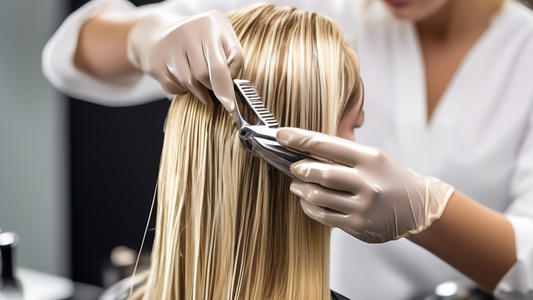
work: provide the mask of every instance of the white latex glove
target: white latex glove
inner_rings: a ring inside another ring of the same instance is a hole
[[[128,35],[128,44],[127,51],[128,59],[132,64],[160,82],[165,91],[171,94],[180,95],[190,91],[203,102],[207,104],[212,104],[208,89],[212,90],[229,112],[233,112],[235,108],[235,97],[232,79],[238,75],[243,63],[243,53],[242,48],[230,22],[225,14],[217,11],[212,11],[186,18],[182,18],[170,13],[161,12],[144,16],[133,26]]]
[[[381,149],[361,145],[348,140],[311,131],[294,128],[280,128],[277,134],[278,141],[281,145],[340,163],[331,163],[312,160],[306,160],[293,164],[291,171],[302,182],[294,181],[291,185],[291,191],[301,198],[301,204],[305,213],[310,217],[326,225],[340,228],[356,238],[369,243],[381,243],[418,233],[428,228],[432,223],[440,218],[454,190],[452,186],[437,179],[420,175],[413,171],[402,167],[389,155]]]

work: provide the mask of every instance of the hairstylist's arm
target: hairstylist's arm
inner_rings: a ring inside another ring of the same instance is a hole
[[[110,3],[95,17],[85,23],[80,33],[75,58],[75,67],[103,80],[117,82],[125,81],[143,72],[156,79],[169,94],[183,94],[190,91],[206,104],[212,103],[208,90],[212,90],[215,95],[230,112],[234,111],[235,104],[232,77],[236,76],[241,68],[243,60],[242,48],[226,15],[217,11],[213,11],[185,18],[166,12],[161,12],[140,16],[133,10],[127,10]]]
[[[128,61],[126,53],[128,33],[140,18],[135,10],[128,9],[118,5],[110,3],[103,6],[101,11],[93,18],[87,21],[80,30],[77,47],[74,57],[74,63],[75,67],[105,81],[115,82],[119,83],[141,74],[141,71],[135,67]]]
[[[315,132],[292,128],[282,128],[277,133],[278,142],[284,146],[306,152],[338,162],[339,164],[305,160],[292,165],[291,170],[302,182],[296,181],[291,184],[291,191],[301,198],[302,207],[308,216],[326,225],[340,228],[360,240],[371,243],[381,243],[400,238],[406,237],[430,251],[478,283],[480,287],[492,292],[500,280],[513,265],[516,259],[513,228],[505,217],[475,202],[438,179],[422,176],[411,170],[402,167],[381,149],[361,145],[351,141]]]

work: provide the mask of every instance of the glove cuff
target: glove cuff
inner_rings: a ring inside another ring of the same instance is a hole
[[[426,208],[426,219],[424,228],[420,231],[427,229],[433,222],[439,219],[442,215],[446,207],[451,196],[455,190],[453,186],[436,178],[432,177],[428,177],[429,184],[428,185],[428,194],[427,196],[428,200]]]
[[[430,227],[433,223],[441,217],[446,207],[451,196],[455,190],[453,186],[436,178],[423,176],[410,169],[405,168],[411,178],[419,183],[418,186],[425,190],[420,191],[421,202],[423,203],[424,213],[420,214],[420,218],[417,223],[418,225],[416,229],[410,230],[403,235],[398,237],[399,238],[413,235],[423,231]]]
[[[157,42],[159,33],[165,28],[181,20],[178,16],[170,13],[160,12],[152,13],[142,16],[130,30],[127,39],[127,57],[130,63],[138,69],[143,70],[143,61],[154,45]]]
[[[128,34],[127,41],[127,56],[128,60],[131,64],[137,68],[142,70],[140,54],[141,54],[141,46],[143,41],[150,42],[147,40],[150,36],[149,32],[152,31],[154,23],[152,14],[147,16],[143,16],[130,30]]]

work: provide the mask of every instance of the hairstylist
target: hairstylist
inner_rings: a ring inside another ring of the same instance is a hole
[[[533,87],[531,80],[533,69],[533,13],[517,2],[497,0],[452,0],[296,1],[265,1],[320,12],[335,18],[349,36],[355,36],[365,88],[366,124],[355,132],[358,143],[312,132],[290,129],[281,130],[277,138],[287,146],[312,152],[343,164],[304,162],[292,167],[302,182],[294,182],[291,189],[302,198],[302,207],[310,217],[325,224],[343,229],[332,234],[332,288],[353,299],[407,299],[430,293],[437,284],[451,279],[472,280],[482,288],[506,299],[531,299],[533,295]],[[226,11],[252,3],[248,1],[172,1],[136,8],[127,1],[112,1],[92,1],[69,16],[47,45],[43,54],[43,69],[49,80],[58,88],[69,95],[104,105],[121,106],[132,105],[190,91],[207,104],[211,103],[209,88],[230,112],[234,107],[232,80],[242,65],[242,50],[225,14],[206,10]],[[352,137],[359,116],[353,115],[354,123],[342,123],[343,137]]]

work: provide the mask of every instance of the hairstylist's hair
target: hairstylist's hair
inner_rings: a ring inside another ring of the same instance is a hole
[[[301,209],[299,199],[288,191],[291,179],[250,154],[241,146],[236,128],[229,113],[218,103],[212,106],[205,106],[192,94],[174,98],[167,118],[158,185],[158,201],[155,239],[153,247],[151,272],[143,299],[243,299],[250,300],[281,299],[330,299],[329,282],[329,242],[330,228],[308,218]],[[276,7],[269,5],[254,5],[230,12],[229,17],[244,49],[245,60],[243,69],[239,77],[253,82],[266,107],[272,112],[281,126],[293,126],[333,135],[348,99],[363,100],[357,56],[345,46],[339,25],[327,16],[286,7]]]

